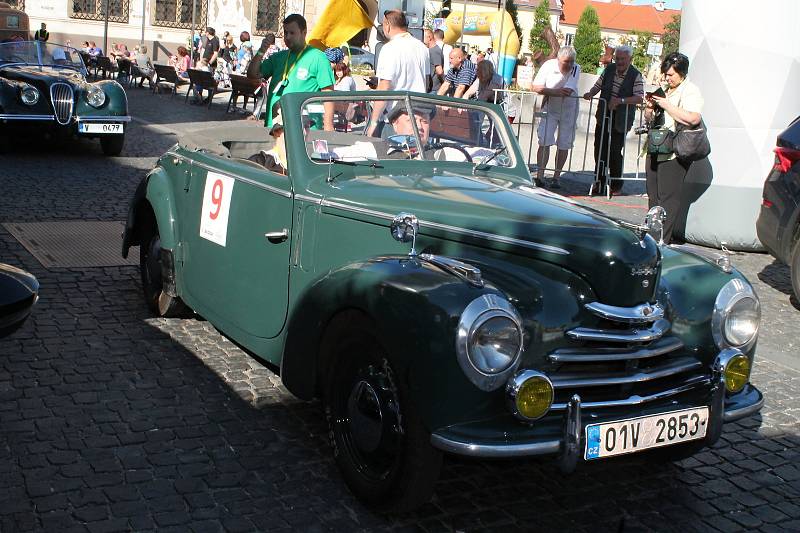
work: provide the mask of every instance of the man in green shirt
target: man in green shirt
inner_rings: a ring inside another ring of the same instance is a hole
[[[270,79],[267,95],[267,109],[265,125],[271,128],[273,115],[273,108],[283,94],[302,92],[333,91],[334,81],[333,71],[328,60],[322,51],[306,44],[307,22],[300,14],[291,14],[283,21],[284,33],[284,41],[288,48],[262,60],[268,44],[264,41],[248,67],[247,77]],[[324,129],[333,131],[333,102],[325,102]]]

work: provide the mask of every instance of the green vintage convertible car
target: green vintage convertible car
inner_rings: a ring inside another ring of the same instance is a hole
[[[127,96],[121,85],[113,80],[103,80],[92,83],[87,82],[87,70],[78,51],[70,47],[34,41],[12,41],[0,43],[0,151],[6,149],[19,134],[28,132],[40,137],[45,133],[61,137],[99,138],[104,155],[116,156],[120,154],[124,146],[125,130],[129,121]]]
[[[139,244],[144,297],[155,314],[168,317],[187,305],[252,354],[278,367],[285,387],[301,399],[323,399],[335,457],[348,487],[366,503],[383,509],[408,509],[430,498],[444,452],[484,458],[509,458],[549,454],[568,472],[581,463],[636,452],[655,460],[682,458],[718,440],[723,424],[759,412],[763,395],[749,382],[760,322],[759,300],[747,280],[729,264],[727,257],[656,242],[664,210],[655,207],[641,226],[623,223],[532,185],[523,157],[499,106],[412,93],[287,94],[281,101],[284,131],[271,138],[264,127],[250,124],[189,134],[167,152],[142,181],[131,203],[122,253]],[[379,102],[387,111],[381,139],[364,136],[371,107]],[[266,160],[282,163],[288,174],[264,169]],[[321,130],[327,114],[336,131]]]

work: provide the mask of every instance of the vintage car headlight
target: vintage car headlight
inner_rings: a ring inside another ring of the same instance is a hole
[[[456,350],[458,361],[467,378],[481,390],[490,391],[501,387],[518,366],[523,345],[522,321],[517,311],[506,299],[494,294],[487,294],[473,300],[465,309],[459,322],[456,340]]]
[[[36,104],[39,100],[40,94],[38,90],[34,87],[29,85],[22,88],[20,95],[21,101],[25,104],[31,106]]]
[[[101,107],[105,103],[106,99],[106,95],[102,88],[95,86],[91,86],[88,90],[86,96],[87,102],[92,106],[96,108]]]
[[[750,285],[742,279],[732,279],[718,293],[715,303],[712,318],[712,332],[715,342],[720,349],[731,348],[738,348],[745,351],[751,347],[757,339],[760,322],[760,304],[758,298]]]
[[[739,353],[730,359],[724,369],[725,381],[725,387],[728,392],[732,393],[736,393],[742,390],[749,381],[751,369],[751,360],[743,354]]]
[[[534,421],[545,415],[551,407],[554,397],[554,389],[552,383],[548,377],[534,370],[522,370],[509,380],[506,386],[507,400],[512,413],[518,418],[524,421]]]

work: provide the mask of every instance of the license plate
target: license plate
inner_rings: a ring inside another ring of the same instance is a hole
[[[708,407],[702,407],[661,414],[586,426],[586,443],[585,460],[604,458],[699,439],[705,437],[708,424]]]
[[[107,124],[105,123],[89,123],[83,122],[79,124],[79,132],[82,133],[107,134],[120,134],[124,132],[124,128],[122,123]]]

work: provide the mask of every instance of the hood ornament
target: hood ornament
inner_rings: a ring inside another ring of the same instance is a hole
[[[664,231],[664,224],[667,214],[665,209],[661,206],[653,206],[648,212],[645,218],[644,224],[641,226],[642,230],[640,234],[640,241],[644,247],[644,238],[647,233],[651,232],[658,232],[659,236],[658,243],[659,247],[664,245],[663,235]]]
[[[417,217],[413,214],[403,212],[395,216],[390,225],[390,230],[393,238],[399,242],[412,242],[411,249],[408,256],[414,258],[418,255],[415,247],[416,239],[419,229],[419,222]]]

